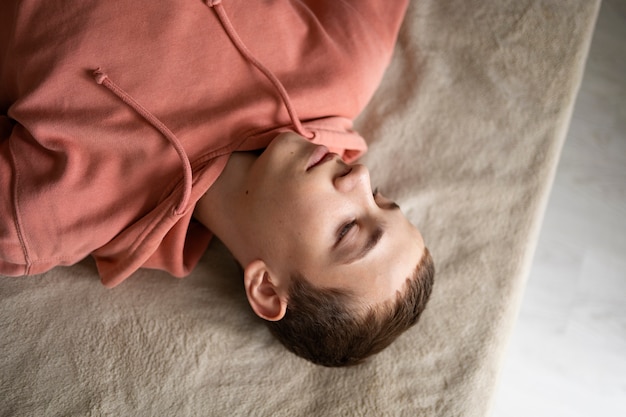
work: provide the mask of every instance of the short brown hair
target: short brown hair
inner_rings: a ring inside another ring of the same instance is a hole
[[[352,303],[351,294],[335,289],[323,289],[315,288],[302,276],[295,276],[290,290],[286,314],[281,320],[267,323],[271,331],[285,347],[297,355],[318,364],[331,367],[354,365],[363,362],[365,358],[381,351],[395,340],[398,336],[417,322],[430,296],[434,280],[434,263],[426,247],[422,256],[412,276],[407,278],[407,282],[395,298],[369,308],[365,314],[359,314],[349,308]]]

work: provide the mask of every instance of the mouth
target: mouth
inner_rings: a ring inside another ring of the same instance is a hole
[[[315,147],[308,160],[306,170],[307,172],[319,165],[323,164],[323,163],[333,159],[335,154],[331,153],[327,147],[323,145],[319,145]]]

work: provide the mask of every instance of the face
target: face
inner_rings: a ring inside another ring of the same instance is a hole
[[[253,165],[246,182],[245,205],[249,214],[250,236],[271,273],[290,278],[297,272],[305,276],[310,283],[320,288],[335,288],[351,292],[356,299],[367,306],[393,298],[414,270],[424,250],[424,244],[421,234],[404,216],[397,205],[382,195],[373,193],[368,170],[362,164],[348,165],[337,155],[329,153],[325,147],[316,145],[293,133],[283,133],[274,140]]]

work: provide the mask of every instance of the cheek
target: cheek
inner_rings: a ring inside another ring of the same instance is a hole
[[[349,203],[332,190],[330,186],[317,178],[298,178],[292,175],[274,175],[265,178],[251,191],[250,198],[251,207],[255,211],[254,215],[259,219],[263,219],[266,228],[279,238],[285,238],[308,245],[316,244],[321,240],[327,241],[332,238],[332,230],[337,227],[341,221],[347,220],[350,216]],[[314,248],[306,247],[309,251]]]
[[[329,226],[332,222],[328,206],[321,200],[316,200],[299,192],[291,194],[287,192],[272,200],[272,209],[267,211],[273,225],[275,234],[280,235],[280,239],[284,239],[288,248],[293,250],[312,252],[329,238]]]

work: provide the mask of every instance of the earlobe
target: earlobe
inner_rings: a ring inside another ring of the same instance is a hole
[[[283,318],[285,314],[287,305],[287,300],[282,296],[277,284],[271,275],[265,263],[261,260],[254,260],[247,265],[244,270],[244,284],[247,297],[250,304],[255,313],[260,317],[269,321],[277,321]]]

